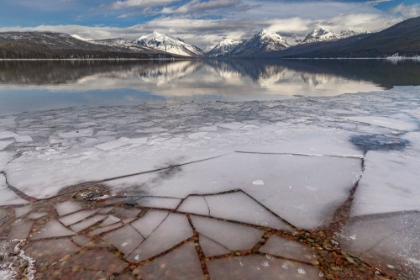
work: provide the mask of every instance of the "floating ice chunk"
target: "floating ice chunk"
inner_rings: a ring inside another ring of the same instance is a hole
[[[16,142],[20,143],[31,142],[33,141],[32,137],[27,135],[21,136],[20,137],[19,135],[15,137]]]
[[[191,218],[194,226],[198,232],[215,241],[232,251],[239,250],[247,250],[252,248],[261,238],[264,232],[260,230],[251,227],[247,227],[242,225],[230,223],[208,218],[193,216]]]
[[[272,258],[271,260],[267,260],[264,256],[255,256],[235,257],[211,260],[207,262],[207,265],[211,279],[219,279],[223,280],[234,279],[285,279],[289,280],[308,279],[319,279],[319,271],[316,267],[279,259]],[[298,269],[305,270],[306,273],[305,278],[298,272]],[[287,265],[287,269],[283,268]]]
[[[6,179],[3,174],[0,174],[0,190],[1,194],[0,199],[0,206],[5,205],[23,204],[27,204],[29,202],[21,198],[15,193],[11,190],[7,188]]]
[[[61,203],[55,206],[59,216],[63,216],[80,210],[83,209],[81,205],[81,203],[74,201],[70,200]]]
[[[28,206],[20,207],[15,208],[15,217],[18,218],[23,216],[30,212],[32,209],[33,208],[32,205],[26,205]]]
[[[262,180],[257,180],[252,182],[254,186],[255,185],[264,185],[264,181]]]
[[[209,208],[206,201],[205,201],[204,197],[200,196],[189,196],[188,198],[184,200],[180,207],[177,210],[181,212],[193,213],[196,214],[205,215],[209,215]]]
[[[103,227],[101,227],[91,231],[88,235],[91,236],[98,235],[102,233],[110,231],[118,228],[124,225],[120,222],[115,224],[114,224]]]
[[[112,215],[110,215],[98,226],[102,227],[117,223],[121,221],[122,220]]]
[[[192,139],[196,140],[202,138],[208,134],[208,132],[195,132],[197,133],[193,133],[188,136],[191,140]]]
[[[200,241],[200,245],[206,257],[210,257],[215,256],[227,254],[231,253],[231,251],[225,247],[218,243],[208,238],[201,234],[200,235],[199,239]]]
[[[86,220],[70,226],[71,229],[76,232],[79,232],[99,222],[103,220],[108,216],[104,215],[97,215],[95,216],[90,218]]]
[[[366,156],[365,165],[365,171],[355,194],[354,205],[352,209],[351,215],[354,216],[414,210],[420,210],[420,189],[417,184],[420,180],[420,163],[419,159],[420,153],[411,154],[403,152],[385,152],[369,151]]]
[[[169,213],[165,211],[151,210],[149,210],[143,217],[130,224],[146,238],[157,228],[168,215]]]
[[[193,232],[187,219],[186,216],[180,214],[170,213],[169,215],[159,227],[134,251],[130,255],[127,259],[131,262],[136,261],[142,261],[148,258],[152,257],[165,251],[169,249],[192,236]]]
[[[169,274],[171,279],[203,279],[203,275],[201,266],[194,245],[190,242],[165,255],[150,262],[144,264],[136,269],[143,280],[154,279],[167,279]]]
[[[419,127],[413,119],[407,119],[403,120],[401,119],[391,118],[392,116],[388,118],[384,117],[370,116],[365,116],[361,117],[348,117],[348,119],[360,122],[389,128],[394,129],[405,131],[410,131],[417,130],[420,128]]]
[[[104,151],[108,151],[114,149],[128,145],[129,143],[125,141],[115,140],[116,141],[112,141],[95,146],[96,148]]]
[[[58,135],[59,137],[64,138],[68,138],[85,137],[91,137],[93,134],[93,129],[89,128],[87,129],[82,129],[68,132],[60,133]]]
[[[32,239],[43,239],[47,238],[58,237],[71,236],[75,234],[73,231],[69,230],[57,221],[56,220],[52,220],[48,222],[40,229],[40,231],[34,234],[33,233]]]
[[[0,141],[0,151],[4,150],[6,148],[11,144],[15,142],[13,141]]]
[[[150,197],[144,197],[136,201],[138,205],[142,206],[143,207],[157,208],[174,209],[178,206],[181,201],[181,199],[174,198],[170,198]]]
[[[14,138],[18,136],[19,136],[19,135],[13,132],[7,131],[0,131],[0,139],[5,139]]]
[[[413,261],[420,259],[420,238],[418,234],[420,222],[420,214],[417,212],[401,212],[394,213],[364,216],[352,218],[348,224],[346,224],[339,236],[340,247],[347,252],[358,257],[360,259],[381,270],[392,274],[393,269],[387,266],[391,263],[396,269],[403,272],[411,278],[416,279],[420,279],[420,262]],[[351,238],[356,235],[358,238]]]
[[[64,224],[66,226],[74,224],[96,213],[100,209],[96,209],[92,210],[86,210],[74,213],[64,217],[60,218],[59,217],[60,222]]]
[[[210,208],[210,216],[252,224],[286,230],[293,230],[290,226],[286,224],[248,196],[242,192],[233,193],[220,195],[204,196]]]
[[[296,242],[285,239],[275,235],[272,235],[265,244],[265,245],[260,248],[259,251],[272,255],[296,260],[303,262],[309,263],[316,259],[315,254],[313,248],[308,247]]]
[[[131,225],[127,225],[119,229],[106,234],[101,238],[104,240],[112,244],[117,248],[127,257],[132,251],[138,247],[138,246],[144,239]]]

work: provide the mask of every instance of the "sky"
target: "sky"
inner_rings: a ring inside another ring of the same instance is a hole
[[[133,40],[155,31],[179,38],[204,49],[225,39],[249,39],[264,28],[285,37],[291,45],[297,38],[301,38],[317,27],[321,27],[336,34],[345,30],[377,32],[408,18],[420,16],[420,4],[418,0],[299,0],[130,0],[3,0],[0,12],[0,32],[11,31],[47,31],[62,32],[88,39],[123,38]]]

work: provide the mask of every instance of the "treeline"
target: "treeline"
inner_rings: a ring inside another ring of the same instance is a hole
[[[124,59],[143,59],[172,58],[172,55],[160,53],[154,54],[149,54],[134,52],[128,52],[108,51],[98,50],[66,49],[54,50],[42,45],[28,44],[17,42],[5,43],[0,44],[0,59],[110,59],[108,58],[115,59],[119,58]]]

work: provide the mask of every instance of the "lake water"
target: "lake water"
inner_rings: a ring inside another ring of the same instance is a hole
[[[82,105],[126,105],[142,103],[147,101],[196,100],[245,101],[252,100],[275,100],[289,98],[296,95],[313,96],[332,96],[348,93],[379,91],[389,89],[395,86],[420,85],[420,63],[408,61],[395,63],[383,60],[247,60],[202,60],[198,61],[174,61],[168,62],[144,61],[0,61],[0,111],[2,115],[27,111],[36,111]]]

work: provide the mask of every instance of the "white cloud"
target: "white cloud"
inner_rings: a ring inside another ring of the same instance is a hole
[[[242,2],[239,0],[215,0],[203,1],[197,0],[193,0],[179,7],[169,7],[171,8],[166,7],[162,9],[161,13],[168,14],[182,14],[198,12],[202,12],[212,10],[231,8],[237,6]]]
[[[391,12],[396,13],[400,13],[406,18],[416,17],[420,16],[420,4],[416,4],[407,6],[403,4],[401,4],[395,7],[396,8],[391,9]]]
[[[109,9],[117,10],[135,8],[146,8],[160,6],[169,4],[180,1],[178,0],[128,0],[124,1],[117,1],[110,5]]]

